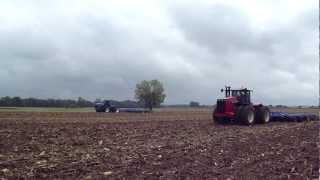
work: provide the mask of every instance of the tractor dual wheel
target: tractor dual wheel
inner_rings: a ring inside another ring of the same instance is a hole
[[[235,118],[236,122],[242,122],[242,120],[241,117],[242,119],[241,115],[243,107],[244,106],[239,106],[236,111],[236,115]]]
[[[255,114],[254,107],[250,105],[245,106],[241,107],[240,106],[240,111],[238,112],[239,114],[237,116],[241,121],[242,122],[245,124],[250,126],[250,125],[254,124],[255,120]]]
[[[109,112],[113,113],[117,112],[117,108],[112,106],[112,107],[107,108],[109,109]]]
[[[268,123],[270,120],[270,111],[268,107],[264,106],[259,106],[255,108],[255,116],[256,122],[261,123]]]

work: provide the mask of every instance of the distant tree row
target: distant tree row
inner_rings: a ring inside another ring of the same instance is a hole
[[[93,107],[95,103],[99,102],[103,102],[105,100],[97,99],[93,102],[92,102],[81,97],[80,96],[77,100],[67,99],[47,99],[31,98],[11,97],[7,96],[5,97],[1,97],[0,100],[0,107],[63,107],[67,108],[78,107]],[[107,100],[110,101],[112,105],[114,105],[118,107],[131,108],[141,107],[144,105],[135,101],[127,100],[125,101]]]
[[[195,101],[191,101],[189,105],[191,107],[200,107],[200,103]]]
[[[78,98],[78,100],[64,99],[43,99],[33,98],[29,98],[11,97],[8,96],[0,98],[0,106],[5,107],[92,107],[93,103],[81,97]]]

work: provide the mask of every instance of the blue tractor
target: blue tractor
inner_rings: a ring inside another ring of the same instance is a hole
[[[110,104],[110,101],[103,101],[105,102],[100,102],[96,103],[94,107],[97,113],[98,112],[110,112],[114,113],[118,111],[118,109],[114,106]]]
[[[140,107],[132,108],[133,107],[125,108],[121,108],[120,105],[116,106],[111,103],[111,102],[107,100],[105,101],[96,103],[94,106],[96,112],[103,112],[116,113],[120,112],[135,113],[144,113],[151,112],[148,109],[144,108],[138,108]]]

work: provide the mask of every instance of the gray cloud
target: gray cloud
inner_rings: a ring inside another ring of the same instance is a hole
[[[1,14],[0,21],[4,23],[0,31],[0,83],[1,89],[0,96],[8,95],[12,96],[35,97],[75,98],[79,96],[91,99],[99,98],[132,99],[136,82],[146,79],[159,79],[164,83],[167,95],[166,103],[187,103],[193,99],[205,104],[214,104],[215,99],[220,96],[219,89],[228,83],[236,87],[245,86],[255,89],[255,100],[271,104],[317,104],[318,77],[317,28],[317,14],[315,9],[307,9],[302,13],[297,14],[297,18],[284,23],[271,25],[266,29],[257,28],[251,21],[253,17],[248,16],[243,10],[227,5],[209,5],[171,3],[164,1],[162,3],[145,7],[124,8],[123,12],[115,5],[105,9],[95,5],[81,4],[75,5],[73,10],[61,7],[59,3],[47,4],[27,4],[16,16]],[[18,10],[15,3],[9,4],[8,9]],[[65,7],[71,7],[70,3]]]
[[[317,44],[315,40],[317,37],[317,16],[314,10],[307,11],[299,17],[296,21],[280,26],[271,27],[266,30],[260,30],[250,26],[250,19],[242,12],[232,7],[221,5],[198,7],[193,4],[189,7],[179,7],[173,10],[173,18],[176,19],[177,25],[189,40],[208,50],[211,59],[204,62],[204,66],[209,68],[203,71],[207,71],[207,77],[214,77],[212,83],[223,82],[226,84],[234,84],[238,86],[244,85],[255,88],[256,94],[256,99],[263,102],[292,104],[299,103],[306,104],[311,103],[316,104],[317,99],[316,97],[318,85],[316,83],[319,76],[317,67],[318,55],[316,52]]]

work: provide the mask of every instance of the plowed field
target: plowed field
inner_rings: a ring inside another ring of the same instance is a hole
[[[319,175],[319,122],[313,122],[273,122],[266,125],[257,125],[250,127],[239,125],[214,126],[211,119],[211,111],[167,111],[142,114],[124,114],[62,112],[58,113],[50,112],[0,112],[0,179],[132,179],[260,179],[317,179]]]

